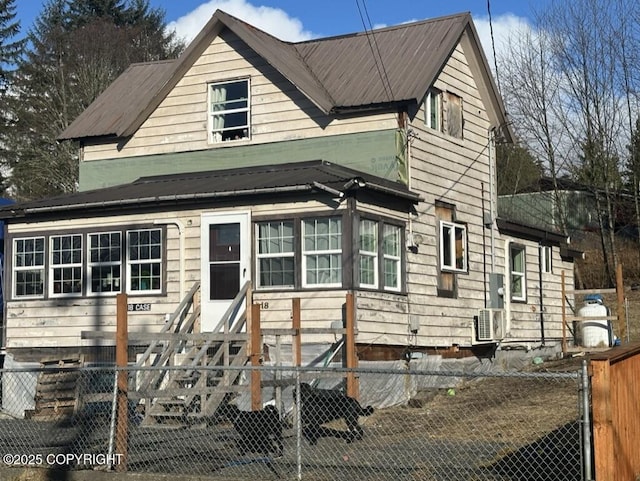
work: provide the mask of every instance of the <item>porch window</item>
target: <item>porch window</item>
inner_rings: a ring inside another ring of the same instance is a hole
[[[137,230],[127,231],[127,254],[128,291],[135,293],[157,293],[161,292],[162,279],[162,233],[161,229],[146,229],[144,230]]]
[[[359,247],[359,260],[360,286],[364,287],[375,288],[378,286],[378,223],[374,221],[366,219],[360,220]]]
[[[50,240],[50,288],[52,296],[65,295],[78,295],[82,294],[82,253],[83,249],[82,236],[78,234],[74,235],[51,236]]]
[[[209,108],[210,142],[215,143],[245,139],[249,138],[250,118],[249,85],[249,79],[209,84]]]
[[[440,221],[440,269],[458,272],[466,272],[468,263],[467,258],[467,233],[466,226],[458,223],[444,221]]]
[[[44,270],[45,248],[45,241],[44,237],[33,237],[31,238],[25,238],[15,239],[13,245],[14,258],[13,261],[13,294],[15,298],[36,297],[42,297],[44,294]]]
[[[293,221],[273,221],[257,223],[257,251],[258,287],[294,287],[295,277],[295,263],[294,254],[295,242]]]
[[[342,220],[338,217],[303,220],[303,231],[302,261],[303,281],[303,287],[342,287]]]
[[[401,287],[401,228],[393,225],[385,224],[383,228],[383,241],[382,248],[384,267],[384,288],[399,291]]]
[[[105,293],[117,293],[121,291],[121,268],[122,251],[121,240],[122,234],[119,232],[106,232],[102,233],[89,234],[89,249],[88,270],[90,281],[90,293],[94,294]]]
[[[516,245],[515,244],[510,246],[510,261],[511,295],[511,299],[515,301],[526,301],[526,263],[525,250],[524,246]]]

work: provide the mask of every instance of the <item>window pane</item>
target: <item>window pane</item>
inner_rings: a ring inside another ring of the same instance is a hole
[[[384,259],[384,286],[388,288],[394,288],[399,289],[400,285],[398,276],[399,268],[399,260],[391,259]]]
[[[401,230],[399,227],[390,225],[385,225],[383,231],[383,252],[385,255],[398,256],[400,255],[400,236]]]
[[[37,295],[39,296],[44,294],[43,283],[43,270],[22,270],[15,273],[16,282],[15,293],[16,297],[25,296],[33,296]]]
[[[378,247],[377,244],[377,222],[369,220],[360,220],[360,250],[370,252],[377,252]]]
[[[376,268],[375,257],[361,254],[360,259],[360,283],[364,285],[375,286],[376,282]]]
[[[443,266],[449,267],[453,267],[452,256],[452,234],[452,229],[449,225],[444,225],[442,231],[442,238],[441,240],[443,244]]]

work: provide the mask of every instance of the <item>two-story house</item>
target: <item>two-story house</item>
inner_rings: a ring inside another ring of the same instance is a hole
[[[511,140],[506,114],[468,12],[366,32],[292,43],[282,41],[219,10],[177,60],[132,65],[61,134],[59,140],[79,143],[80,189],[76,194],[15,205],[0,210],[6,225],[6,274],[3,348],[19,362],[75,352],[96,342],[80,335],[87,330],[114,331],[117,293],[127,293],[130,302],[146,308],[129,312],[129,332],[157,331],[196,282],[201,282],[201,331],[211,329],[247,280],[255,303],[260,303],[263,327],[291,327],[291,298],[301,299],[303,327],[328,327],[344,318],[345,294],[353,294],[357,352],[360,359],[400,359],[410,351],[489,354],[499,347],[557,348],[562,335],[561,272],[572,285],[574,255],[565,236],[496,218],[494,142]],[[99,346],[113,345],[113,339],[103,339]],[[333,342],[333,335],[316,342]]]

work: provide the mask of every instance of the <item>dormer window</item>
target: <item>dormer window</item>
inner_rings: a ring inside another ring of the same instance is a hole
[[[209,120],[210,142],[215,143],[246,139],[249,139],[250,120],[249,79],[240,80],[214,83],[209,85]]]

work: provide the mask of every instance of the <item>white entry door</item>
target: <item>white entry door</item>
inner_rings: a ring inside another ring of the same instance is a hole
[[[249,240],[250,212],[230,212],[229,213],[203,214],[201,225],[201,248],[202,294],[201,331],[206,332],[213,330],[245,282],[250,279],[250,251]]]

